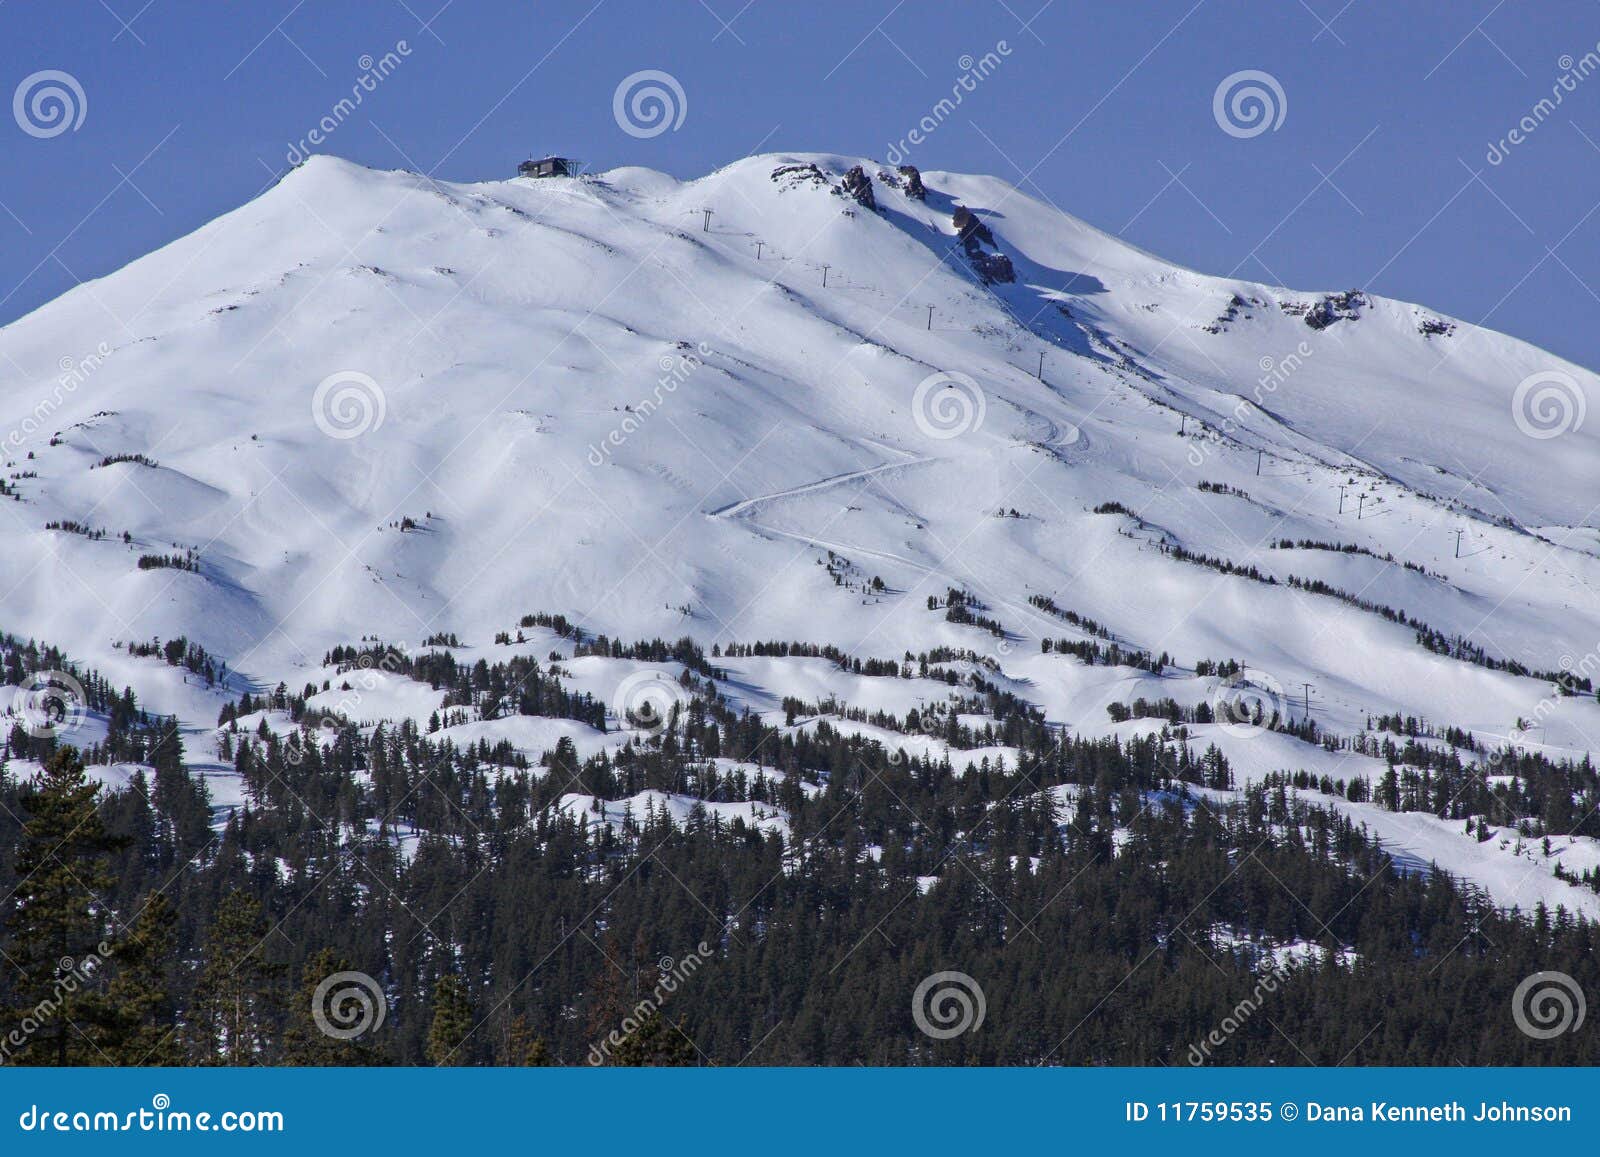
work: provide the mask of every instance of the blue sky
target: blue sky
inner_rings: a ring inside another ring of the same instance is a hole
[[[884,157],[926,116],[940,123],[906,158],[924,168],[993,173],[1157,254],[1199,269],[1310,289],[1367,288],[1515,334],[1589,366],[1600,366],[1600,181],[1600,72],[1586,74],[1585,53],[1600,55],[1600,4],[1585,2],[1380,3],[1376,0],[1079,4],[1061,0],[871,0],[512,3],[495,0],[370,0],[364,3],[65,0],[0,6],[0,95],[13,95],[13,116],[0,122],[0,322],[9,322],[82,280],[101,275],[254,196],[365,74],[370,90],[318,148],[373,166],[421,169],[445,180],[505,176],[531,151],[571,154],[597,168],[636,163],[691,177],[753,151],[814,150]],[[668,73],[682,89],[682,124],[648,138],[626,133],[612,113],[618,83],[642,69]],[[1223,79],[1249,69],[1271,76],[1282,123],[1254,135],[1221,126],[1212,101]],[[57,81],[26,81],[47,70],[66,73],[81,91],[81,119],[65,129],[25,98]],[[1000,61],[947,116],[933,110],[987,52]],[[375,82],[367,65],[389,52],[399,64]]]

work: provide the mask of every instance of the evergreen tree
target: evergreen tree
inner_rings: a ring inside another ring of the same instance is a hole
[[[194,991],[191,1046],[198,1063],[242,1066],[268,1064],[278,1002],[275,989],[279,970],[263,956],[268,927],[257,900],[238,890],[229,893],[220,903],[202,952],[203,962]]]
[[[668,1021],[658,1009],[649,1013],[634,1032],[626,1037],[611,1055],[613,1063],[620,1066],[639,1067],[687,1067],[699,1064],[698,1050],[686,1032],[682,1021]]]
[[[380,1055],[373,1046],[372,1035],[378,1024],[380,1009],[364,1004],[355,1014],[372,1027],[353,1037],[345,1038],[325,1031],[324,1023],[339,1029],[355,1029],[357,1022],[347,1023],[335,1016],[329,1002],[340,997],[340,989],[318,991],[331,976],[352,971],[350,964],[331,949],[325,948],[310,956],[302,969],[300,985],[289,1011],[288,1026],[284,1033],[283,1062],[288,1065],[307,1066],[341,1066],[378,1064]],[[345,988],[345,998],[366,1000],[381,999],[368,992],[355,993]]]
[[[502,1062],[508,1066],[521,1067],[547,1067],[555,1063],[544,1038],[536,1033],[530,1025],[525,1015],[518,1013],[511,1020],[508,1027],[505,1051]]]
[[[1136,707],[1160,732],[1089,740],[1060,734],[988,682],[951,681],[964,703],[905,715],[785,701],[797,718],[838,713],[898,732],[942,735],[949,752],[909,758],[831,722],[782,730],[715,698],[693,650],[577,636],[573,649],[652,662],[679,661],[703,680],[672,734],[581,757],[570,741],[533,765],[508,743],[440,741],[411,719],[372,730],[321,721],[303,693],[245,697],[220,717],[249,802],[231,810],[213,849],[209,812],[163,721],[89,679],[90,708],[112,714],[107,740],[84,758],[149,765],[120,791],[103,791],[42,843],[40,788],[0,769],[0,948],[12,961],[52,909],[42,882],[61,836],[131,838],[121,855],[64,856],[84,883],[109,863],[117,884],[73,908],[79,939],[102,925],[112,945],[104,968],[73,979],[69,1063],[154,1063],[175,1024],[186,1061],[333,1064],[367,1048],[375,1062],[533,1063],[598,1056],[608,1063],[1175,1064],[1253,992],[1273,951],[1316,942],[1208,1063],[1420,1063],[1579,1064],[1596,1060],[1591,1034],[1536,1041],[1508,1028],[1510,993],[1533,971],[1565,971],[1587,992],[1600,991],[1600,926],[1559,908],[1507,913],[1445,873],[1401,872],[1356,819],[1327,805],[1341,792],[1431,811],[1485,839],[1548,841],[1567,882],[1600,891],[1600,872],[1571,864],[1569,838],[1600,837],[1600,777],[1593,763],[1508,750],[1490,767],[1469,759],[1470,733],[1442,737],[1418,720],[1386,720],[1347,742],[1388,774],[1342,782],[1310,771],[1264,773],[1233,794],[1229,761],[1185,731],[1192,719],[1171,700]],[[441,692],[441,726],[471,711],[562,715],[598,726],[606,711],[527,656],[462,664],[438,650],[396,666]],[[322,944],[358,961],[380,961],[396,1004],[381,1034],[346,1045],[324,1035],[309,1007],[321,981],[344,967]],[[907,1001],[927,976],[952,967],[980,980],[988,1004],[983,1029],[936,1042],[916,1028]],[[0,1019],[33,1018],[32,1033],[59,1011],[0,957]],[[227,732],[228,724],[273,705],[323,740],[287,742],[262,723]],[[0,679],[17,683],[42,655],[0,638]],[[620,825],[599,822],[600,801],[643,798]],[[755,643],[748,655],[819,655],[808,643]],[[902,670],[935,678],[950,661],[906,654]],[[296,998],[280,1006],[278,959],[294,961]],[[1015,751],[965,770],[963,749],[998,746]],[[752,802],[756,824],[715,804]],[[454,976],[439,980],[441,940]],[[31,950],[55,971],[60,951]],[[494,1016],[476,1033],[472,1005]],[[54,744],[22,737],[49,758]],[[1184,783],[1220,789],[1195,798]],[[356,663],[352,647],[328,664]]]
[[[187,862],[212,841],[210,800],[203,781],[190,774],[183,762],[183,744],[176,720],[168,718],[162,721],[154,735],[148,758],[155,771],[151,798],[171,851],[171,858],[180,863]]]
[[[147,899],[128,934],[114,945],[112,959],[118,970],[106,990],[112,1028],[102,1049],[110,1063],[122,1066],[172,1066],[184,1063],[177,1030],[175,989],[177,968],[176,913],[173,905],[163,893],[153,891]]]
[[[461,1054],[461,1048],[474,1026],[472,1009],[463,985],[455,975],[448,973],[440,977],[433,994],[433,1015],[427,1038],[427,1056],[431,1063],[437,1066],[466,1063],[467,1058]]]
[[[90,1037],[106,1010],[97,998],[111,920],[103,899],[115,882],[108,868],[110,857],[124,842],[105,831],[98,809],[99,785],[89,780],[77,750],[65,746],[56,752],[30,786],[18,795],[28,817],[21,830],[14,866],[17,881],[7,920],[12,935],[6,962],[13,974],[6,1027],[24,1037],[24,1043],[10,1051],[11,1060],[25,1063],[64,1065],[102,1062]]]

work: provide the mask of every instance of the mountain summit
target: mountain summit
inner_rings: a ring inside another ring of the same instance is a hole
[[[0,558],[0,624],[134,683],[154,707],[208,728],[221,690],[196,688],[130,652],[129,644],[182,637],[227,663],[231,688],[320,683],[328,649],[371,637],[415,647],[446,637],[493,660],[527,616],[560,616],[590,636],[692,638],[708,649],[763,640],[798,640],[865,660],[942,649],[979,656],[991,681],[1077,733],[1136,728],[1113,709],[1141,698],[1187,706],[1214,701],[1225,670],[1333,736],[1355,737],[1388,712],[1470,730],[1483,744],[1534,743],[1548,758],[1585,758],[1600,730],[1592,683],[1600,634],[1599,428],[1582,420],[1597,377],[1513,338],[1359,289],[1299,291],[1181,269],[997,180],[822,153],[750,157],[689,183],[637,167],[591,175],[454,184],[315,156],[247,205],[0,330],[0,429],[6,430],[7,548]],[[1319,767],[1319,748],[1276,733],[1244,742],[1215,737],[1244,772]],[[758,711],[836,691],[824,679],[750,668],[730,690]],[[1053,641],[1115,645],[1150,662],[1081,663]],[[402,696],[354,715],[416,714]],[[1576,673],[1583,695],[1552,694],[1561,673]]]

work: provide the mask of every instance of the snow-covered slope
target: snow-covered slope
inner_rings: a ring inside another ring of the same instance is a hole
[[[1596,674],[1600,641],[1600,424],[1580,422],[1597,377],[1511,338],[1395,301],[1208,277],[1158,260],[992,178],[925,171],[919,181],[860,157],[787,155],[749,158],[691,183],[635,168],[585,178],[452,184],[315,157],[253,202],[0,330],[0,443],[19,502],[1,499],[0,628],[52,641],[197,727],[215,718],[217,698],[118,644],[183,635],[229,663],[232,689],[305,683],[330,646],[368,636],[411,645],[442,631],[493,657],[492,638],[530,612],[559,612],[590,632],[718,643],[801,638],[871,658],[949,645],[993,658],[1006,686],[1073,730],[1105,730],[1107,703],[1137,697],[1206,701],[1219,680],[1191,674],[1198,660],[1239,659],[1250,682],[1339,735],[1364,731],[1368,714],[1398,711],[1564,756],[1600,748],[1600,703],[1496,666]],[[1173,663],[1160,675],[1040,653],[1039,638],[1087,636],[1030,600],[1042,597]],[[1481,649],[1489,665],[1438,655],[1378,605]],[[945,617],[949,589],[964,590],[1006,637]],[[737,691],[765,711],[791,691],[754,669]],[[139,557],[192,551],[196,569],[137,566]],[[1183,552],[1257,570],[1255,578],[1204,565]],[[843,185],[860,164],[875,205]],[[107,532],[103,539],[45,526],[63,521]],[[1290,574],[1352,597],[1290,587]],[[1282,549],[1281,539],[1354,549]]]

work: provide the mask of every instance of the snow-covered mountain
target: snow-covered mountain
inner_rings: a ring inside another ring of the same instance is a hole
[[[1075,733],[1126,734],[1159,729],[1158,720],[1115,720],[1106,705],[1171,699],[1184,706],[1251,699],[1339,738],[1367,734],[1373,715],[1397,713],[1567,760],[1600,750],[1600,706],[1592,692],[1556,694],[1555,674],[1600,675],[1600,424],[1582,421],[1600,378],[1520,341],[1408,304],[1345,290],[1300,291],[1191,272],[1143,252],[991,177],[892,169],[863,158],[787,153],[746,159],[691,183],[631,167],[584,178],[450,184],[317,156],[251,203],[0,330],[0,443],[6,456],[0,628],[57,645],[185,721],[202,765],[220,700],[246,689],[323,682],[327,649],[371,637],[416,648],[443,634],[464,659],[562,651],[563,640],[539,629],[498,644],[529,613],[561,614],[586,632],[626,639],[691,636],[705,646],[793,639],[887,660],[940,647],[974,654],[990,679]],[[1388,842],[1481,883],[1509,905],[1545,898],[1600,915],[1600,896],[1551,878],[1552,860],[1577,873],[1600,865],[1593,840],[1545,852],[1464,836],[1459,824],[1343,801]],[[902,712],[944,694],[945,683],[850,676],[824,660],[732,659],[723,692],[781,721],[784,697]],[[1384,761],[1248,726],[1198,724],[1192,743],[1219,745],[1243,779],[1281,769],[1375,778]],[[209,689],[125,645],[183,636],[229,664],[226,683]],[[405,680],[383,679],[352,717],[428,716],[441,697]],[[608,701],[641,664],[588,658],[571,664],[574,684]],[[1109,641],[1168,661],[1090,666],[1040,640]],[[537,751],[555,731],[481,719],[462,726]]]

